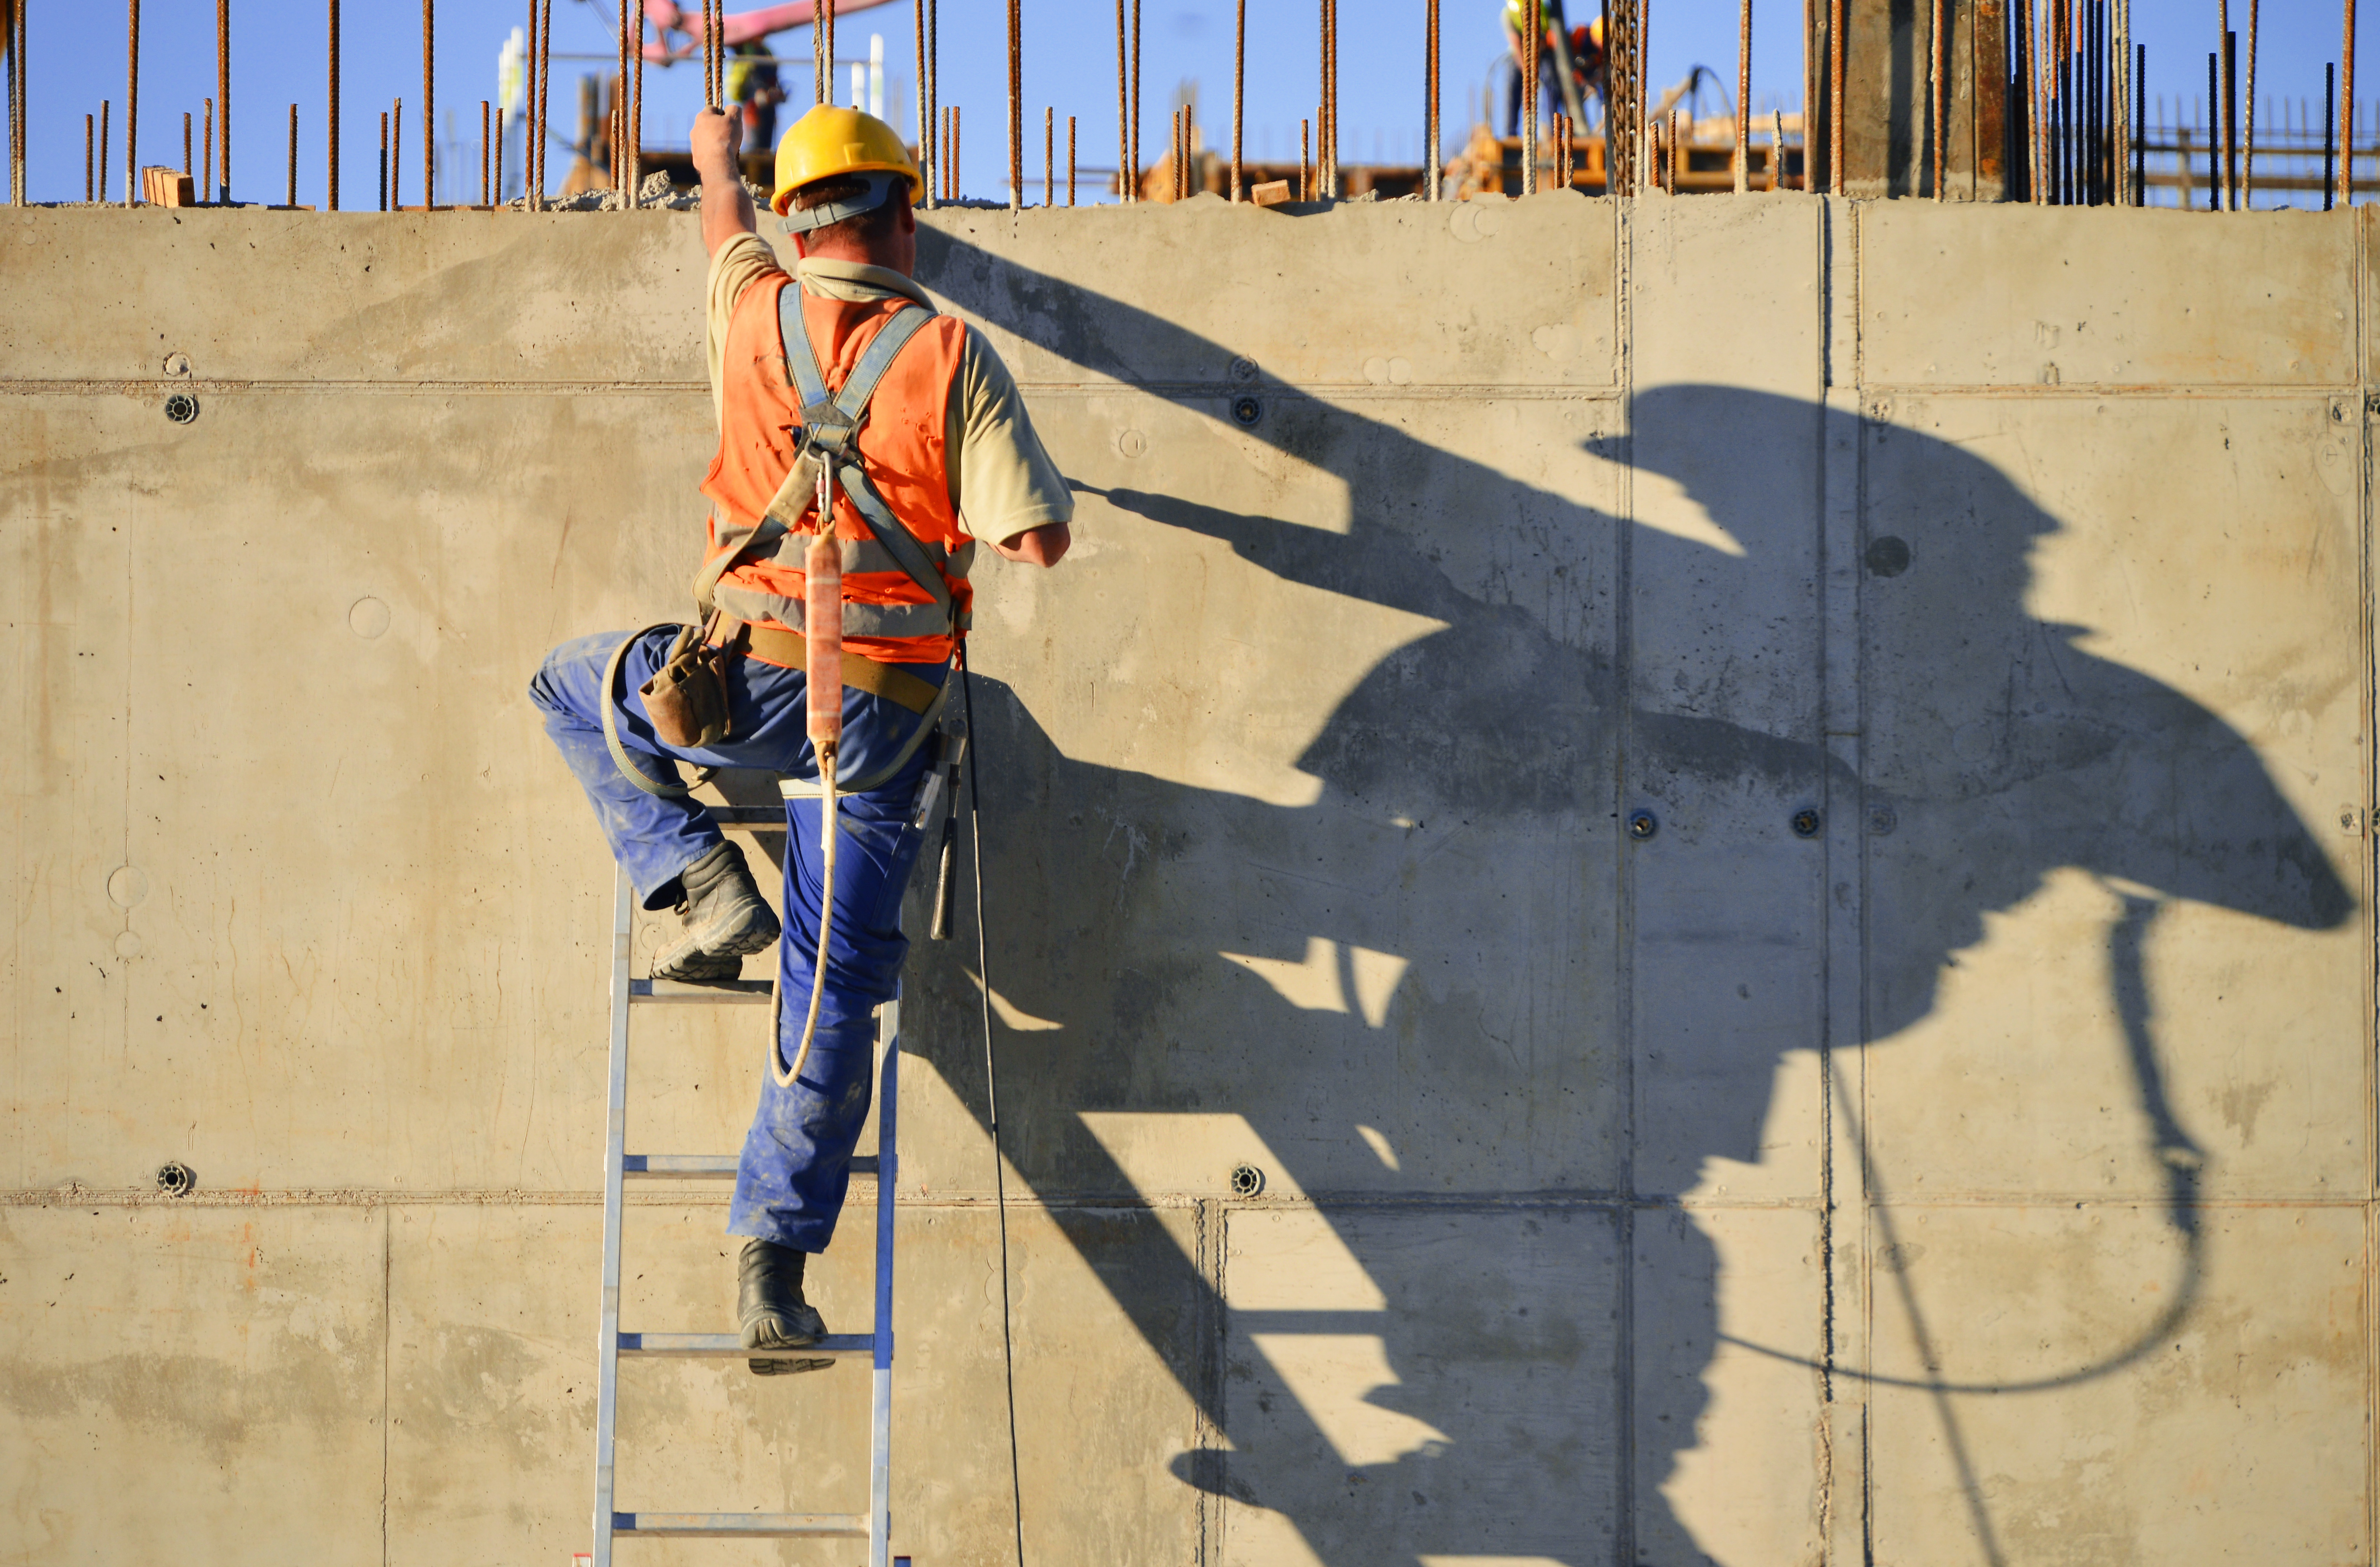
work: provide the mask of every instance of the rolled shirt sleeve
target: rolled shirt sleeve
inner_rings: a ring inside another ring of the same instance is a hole
[[[951,477],[952,495],[966,529],[974,537],[1004,545],[1032,528],[1071,521],[1074,510],[1071,488],[1041,443],[1012,374],[980,332],[970,325],[959,371],[958,395],[951,402],[949,445],[959,456]]]

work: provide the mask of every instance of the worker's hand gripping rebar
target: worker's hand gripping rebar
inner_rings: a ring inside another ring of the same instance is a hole
[[[781,999],[771,1012],[771,1069],[779,1087],[790,1087],[797,1080],[812,1045],[820,1011],[832,927],[837,843],[840,836],[836,763],[843,720],[843,674],[841,552],[834,521],[835,469],[832,454],[820,453],[816,534],[805,552],[807,667],[807,731],[818,762],[821,783],[820,836],[822,858],[821,910],[809,1005],[800,1045],[790,1067],[782,1071]]]

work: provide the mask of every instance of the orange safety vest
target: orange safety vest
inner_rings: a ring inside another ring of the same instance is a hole
[[[942,580],[951,600],[948,611],[879,541],[839,483],[834,529],[844,550],[844,645],[853,653],[885,663],[947,662],[972,603],[967,574],[975,546],[950,501],[946,415],[965,345],[965,323],[935,313],[918,330],[879,381],[856,439],[862,474]],[[783,290],[799,285],[781,273],[748,286],[734,310],[722,352],[721,446],[700,489],[712,504],[704,575],[724,556],[742,555],[719,577],[711,599],[720,612],[756,625],[803,630],[807,532],[783,532],[815,510],[815,493],[779,495],[800,456],[803,426],[801,398],[787,359],[802,346],[786,342],[781,320]],[[897,312],[924,309],[907,298],[848,303],[797,293],[801,319],[831,392],[841,392],[869,344]]]

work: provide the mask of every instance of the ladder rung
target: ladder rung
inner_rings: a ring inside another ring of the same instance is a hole
[[[772,983],[766,980],[737,980],[703,984],[695,984],[643,979],[630,981],[631,1003],[660,1004],[769,1004]]]
[[[625,1155],[623,1163],[623,1175],[657,1179],[694,1180],[698,1179],[734,1178],[739,1171],[738,1156],[699,1156]],[[874,1176],[879,1169],[876,1156],[855,1156],[849,1163],[852,1174]]]
[[[612,1533],[651,1537],[697,1536],[761,1537],[868,1537],[868,1526],[865,1515],[846,1514],[613,1512]]]
[[[662,1356],[686,1358],[854,1358],[872,1355],[875,1342],[871,1335],[848,1334],[825,1336],[813,1344],[766,1350],[752,1350],[743,1345],[738,1335],[631,1332],[623,1330],[618,1335],[620,1355]]]

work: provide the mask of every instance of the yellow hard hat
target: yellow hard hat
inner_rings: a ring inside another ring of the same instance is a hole
[[[777,152],[771,210],[783,216],[795,189],[817,181],[852,174],[878,171],[901,174],[909,181],[912,201],[922,201],[925,192],[924,180],[899,133],[886,122],[856,109],[819,104],[811,109],[783,135]]]

